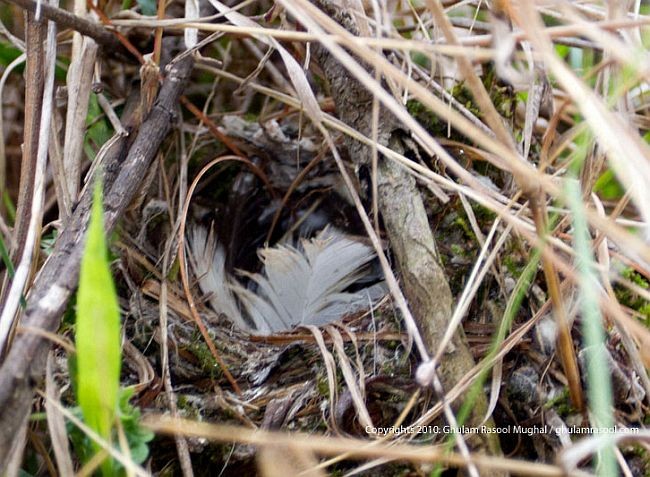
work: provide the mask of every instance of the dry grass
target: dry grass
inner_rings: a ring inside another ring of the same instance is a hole
[[[171,55],[194,55],[196,68],[178,108],[173,131],[150,168],[113,241],[114,271],[123,310],[124,355],[122,385],[136,388],[135,402],[147,416],[141,423],[157,434],[145,463],[135,464],[127,430],[117,426],[115,444],[99,443],[131,475],[169,474],[354,475],[424,475],[463,467],[470,475],[608,475],[614,464],[623,475],[644,475],[650,468],[646,430],[650,358],[650,122],[648,101],[650,14],[645,3],[555,2],[486,2],[283,0],[157,2],[155,15],[143,16],[140,2],[100,2],[101,8],[78,0],[70,10],[93,21],[92,27],[115,34],[123,51],[110,51],[60,22],[45,40],[44,101],[24,104],[36,87],[18,73],[21,60],[33,61],[33,45],[23,43],[22,9],[2,3],[0,59],[6,68],[0,83],[4,140],[0,148],[0,240],[5,252],[1,263],[0,348],[9,350],[16,332],[40,335],[53,345],[26,435],[18,438],[6,468],[36,475],[92,475],[103,459],[79,455],[78,436],[101,441],[70,409],[75,406],[68,360],[73,354],[71,320],[64,320],[57,333],[20,325],[21,305],[49,252],[47,246],[69,222],[80,190],[114,143],[132,133],[152,106]],[[214,226],[227,251],[229,267],[258,272],[257,249],[293,234],[318,215],[373,246],[390,294],[381,305],[322,328],[308,327],[269,337],[248,336],[205,305],[186,257],[186,231],[192,221]],[[402,282],[384,234],[377,197],[377,167],[381,160],[393,160],[417,180],[456,303],[437,349],[428,349],[401,287]],[[321,47],[373,96],[371,131],[359,131],[340,120],[314,52]],[[476,392],[488,395],[488,413],[499,426],[548,427],[548,432],[499,434],[505,457],[477,454],[471,434],[441,432],[444,426],[462,426],[464,409]],[[451,389],[442,389],[435,369],[446,357],[453,335],[464,324],[476,363]],[[417,154],[400,154],[381,139],[382,121],[395,117]],[[642,431],[609,439],[603,434],[557,434],[550,429],[596,429],[604,424]],[[368,158],[349,157],[344,136],[368,146]],[[325,9],[343,4],[356,32]],[[601,450],[610,448],[612,460],[593,467]],[[41,117],[39,135],[30,129],[35,117]],[[239,130],[229,115],[248,121]],[[20,169],[33,168],[19,185]],[[394,429],[378,436],[371,428]],[[34,141],[24,156],[20,145]],[[137,104],[132,115],[123,104]]]

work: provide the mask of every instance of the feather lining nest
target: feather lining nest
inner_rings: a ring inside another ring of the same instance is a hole
[[[196,226],[191,231],[189,239],[191,262],[198,280],[201,291],[209,297],[209,303],[213,310],[224,315],[240,328],[251,333],[266,335],[287,331],[302,325],[320,326],[340,319],[346,315],[371,307],[387,293],[383,282],[362,289],[353,293],[345,290],[367,276],[370,262],[375,258],[374,250],[369,246],[349,238],[334,229],[325,228],[313,239],[302,239],[299,247],[281,244],[271,248],[261,249],[258,253],[264,265],[263,273],[240,272],[255,285],[256,290],[244,287],[238,280],[228,275],[225,270],[225,254],[222,246],[218,244],[212,232],[208,233],[204,227]]]

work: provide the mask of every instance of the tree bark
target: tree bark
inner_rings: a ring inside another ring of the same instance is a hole
[[[414,178],[404,168],[388,158],[380,157],[378,171],[378,203],[392,250],[396,259],[402,280],[402,288],[426,345],[431,354],[437,350],[452,314],[453,297],[444,270],[441,266],[423,202]],[[368,137],[372,137],[372,115],[373,93],[361,84],[320,44],[314,47],[314,54],[328,82],[339,118],[350,126]],[[455,334],[450,348],[444,356],[439,368],[440,378],[444,389],[450,389],[475,365],[463,330],[459,329]],[[402,139],[406,134],[400,122],[387,110],[380,108],[377,139],[380,144],[402,154],[408,153],[408,148]],[[356,35],[357,30],[352,16],[330,4],[328,0],[317,0],[316,4],[349,31]],[[371,152],[369,147],[346,135],[345,142],[351,159],[356,163],[370,164]],[[497,455],[501,453],[498,437],[494,432],[475,436],[479,438],[471,443],[473,447]],[[479,426],[487,410],[487,400],[485,394],[480,394],[474,405],[472,413],[466,426]],[[494,426],[494,422],[490,419],[483,425]]]

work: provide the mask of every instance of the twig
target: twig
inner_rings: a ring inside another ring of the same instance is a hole
[[[219,130],[212,120],[199,109],[184,96],[181,96],[180,101],[188,110],[208,127],[209,131],[231,151],[236,155],[243,158],[246,157],[234,143],[224,134]]]
[[[46,26],[35,21],[29,12],[26,16],[27,28],[26,53],[27,57],[24,134],[24,152],[21,164],[21,172],[16,220],[13,237],[14,247],[12,259],[18,266],[10,286],[2,290],[0,313],[0,353],[4,352],[5,346],[9,338],[23,291],[27,288],[30,277],[33,250],[38,247],[42,217],[42,206],[44,191],[48,132],[50,124],[54,66],[50,61],[47,66],[50,71],[46,71],[43,44]],[[55,29],[54,33],[48,32],[48,53],[56,49]],[[44,97],[45,78],[48,74],[47,92]]]
[[[142,65],[146,63],[142,55],[123,34],[116,30],[113,30],[113,33],[121,45],[129,51],[138,61]],[[92,10],[99,18],[102,23],[106,26],[111,26],[111,21],[103,11],[99,8],[91,1],[87,0],[87,4],[88,8]]]
[[[98,46],[93,40],[75,33],[73,40],[71,61],[67,76],[68,98],[63,153],[63,167],[58,180],[63,191],[61,208],[65,223],[71,213],[72,205],[76,199],[79,191],[85,132],[85,124],[88,111],[94,69]]]
[[[106,181],[105,218],[106,232],[110,233],[137,191],[138,187],[158,149],[170,130],[177,102],[193,64],[190,56],[176,63],[163,83],[159,96],[148,118],[143,122],[140,131],[122,163],[123,154],[114,157],[106,166],[108,177]],[[52,254],[43,267],[32,289],[22,323],[27,326],[53,331],[57,328],[68,299],[76,287],[79,274],[79,265],[83,252],[83,239],[89,216],[93,189],[87,187],[68,225],[59,236]],[[6,464],[7,452],[30,409],[34,387],[43,375],[49,342],[41,336],[31,333],[18,336],[0,370],[0,469]],[[114,181],[109,179],[111,168],[117,169]]]
[[[113,49],[121,50],[120,44],[111,32],[99,25],[95,23],[79,17],[62,9],[53,7],[45,3],[41,2],[40,9],[41,16],[46,19],[56,22],[59,26],[72,29],[92,38],[99,44],[106,47],[109,51]],[[36,12],[37,2],[33,0],[2,0],[3,2],[16,5],[32,13]]]
[[[44,70],[44,54],[43,45],[46,34],[46,25],[35,21],[32,13],[27,13],[26,18],[26,68],[25,113],[23,137],[23,150],[16,216],[16,222],[14,228],[14,240],[15,248],[12,252],[13,258],[19,258],[22,253],[31,214],[31,205],[33,193],[39,135],[39,128],[43,98]]]

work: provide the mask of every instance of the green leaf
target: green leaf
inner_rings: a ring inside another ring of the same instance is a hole
[[[568,56],[570,51],[570,47],[566,46],[567,45],[556,44],[555,47],[556,54],[562,58],[566,58],[566,56]]]
[[[7,217],[9,223],[14,224],[16,211],[15,206],[12,201],[9,192],[6,190],[3,191],[1,200],[6,209]]]
[[[99,104],[96,95],[92,94],[89,99],[88,113],[86,121],[88,128],[86,133],[86,137],[84,145],[84,149],[87,155],[92,159],[94,159],[96,154],[95,150],[102,146],[111,136],[110,129],[107,120],[103,117],[104,113]]]
[[[149,448],[147,444],[155,437],[153,433],[140,425],[141,412],[139,408],[130,404],[129,400],[133,394],[133,388],[126,388],[121,390],[119,408],[119,415],[129,446],[132,460],[137,464],[143,463],[149,455]]]
[[[120,317],[117,296],[109,265],[104,229],[101,180],[96,180],[91,216],[87,234],[87,239],[81,265],[79,288],[77,298],[76,346],[77,350],[78,400],[86,423],[105,439],[110,440],[112,428],[118,404],[121,356],[120,335]]]
[[[5,245],[1,235],[0,236],[0,256],[7,270],[9,278],[13,278],[15,271],[13,264],[9,255],[9,253]]]
[[[593,190],[606,200],[616,200],[622,198],[625,192],[623,188],[616,178],[614,172],[610,169],[608,169],[598,178],[594,185]]]
[[[10,43],[5,41],[0,42],[0,65],[6,67],[18,57],[23,53],[17,48]],[[19,65],[17,71],[21,71],[24,69],[24,65]]]

